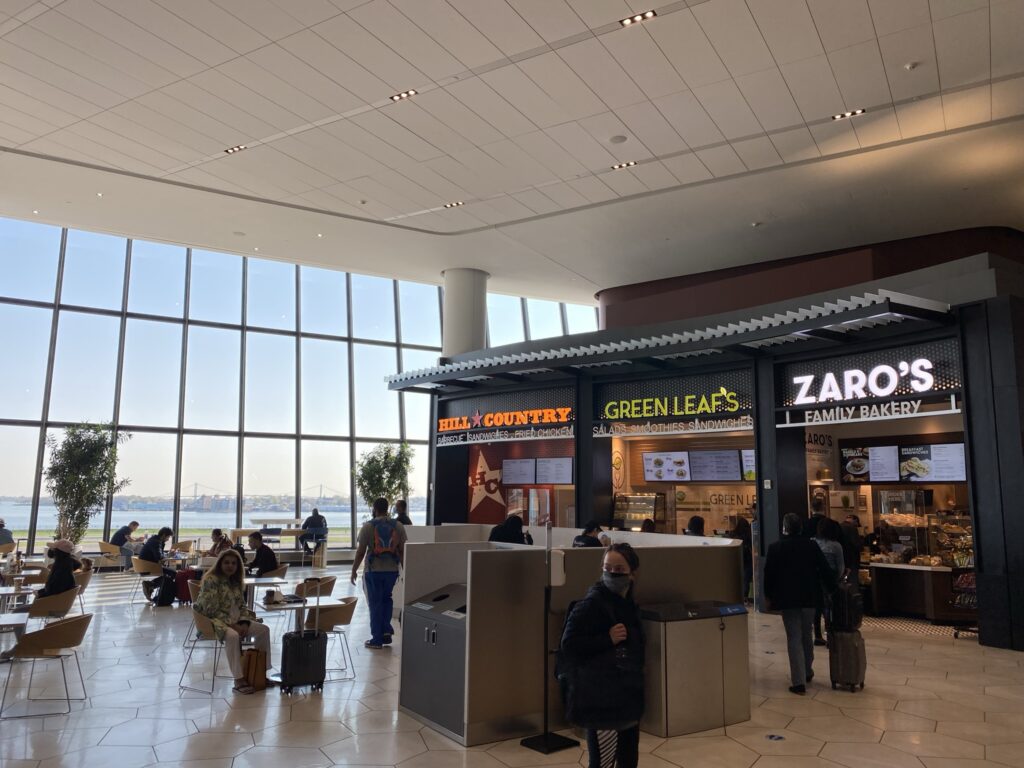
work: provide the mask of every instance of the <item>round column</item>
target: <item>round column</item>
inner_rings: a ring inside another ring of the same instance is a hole
[[[444,281],[443,304],[443,339],[442,356],[446,358],[484,348],[486,344],[486,293],[488,273],[474,268],[450,268],[442,273]]]

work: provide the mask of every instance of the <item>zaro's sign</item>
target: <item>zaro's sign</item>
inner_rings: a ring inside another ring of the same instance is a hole
[[[884,398],[892,396],[900,385],[901,379],[907,378],[910,388],[916,393],[924,393],[932,391],[935,385],[935,378],[932,372],[934,363],[926,358],[917,358],[910,362],[900,361],[897,367],[886,364],[880,364],[867,371],[856,368],[846,369],[839,373],[828,371],[820,376],[810,374],[793,376],[793,384],[799,388],[792,405],[813,405],[819,403],[869,399],[869,397]]]

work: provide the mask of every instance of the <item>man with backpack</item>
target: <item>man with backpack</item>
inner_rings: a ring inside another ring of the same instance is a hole
[[[373,504],[373,518],[363,525],[358,534],[356,554],[351,573],[351,581],[355,585],[359,568],[366,557],[364,580],[370,615],[371,638],[364,643],[365,648],[380,649],[392,642],[391,622],[393,607],[392,592],[398,577],[403,558],[406,535],[403,525],[388,516],[389,503],[387,499],[379,498]]]

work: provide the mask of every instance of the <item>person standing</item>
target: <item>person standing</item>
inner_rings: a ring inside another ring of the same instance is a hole
[[[857,580],[859,575],[861,552],[864,545],[860,530],[861,523],[858,515],[852,513],[847,515],[844,521],[841,525],[844,563],[848,573],[852,579]]]
[[[628,543],[617,543],[609,546],[603,558],[601,580],[591,587],[584,598],[573,605],[565,624],[560,645],[558,677],[562,685],[567,720],[586,729],[589,768],[636,768],[638,761],[639,723],[644,709],[644,639],[638,608],[633,598],[633,590],[640,562],[636,553]]]
[[[395,519],[404,526],[410,526],[414,524],[408,514],[406,500],[402,499],[395,502],[394,509],[395,515]]]
[[[788,513],[783,518],[783,537],[768,548],[764,574],[764,591],[768,609],[781,612],[786,634],[791,677],[790,692],[802,695],[806,693],[806,685],[813,677],[813,658],[812,627],[822,585],[831,592],[836,586],[835,577],[821,550],[813,541],[802,536],[802,521],[799,515]]]
[[[843,547],[841,543],[841,528],[837,522],[824,516],[818,523],[816,534],[813,539],[822,552],[833,573],[836,584],[844,577],[845,569]],[[822,593],[822,603],[816,612],[814,627],[814,645],[823,646],[827,644],[824,640],[821,623],[822,616],[826,617],[826,626],[829,626],[828,601]]]
[[[371,637],[363,645],[370,649],[380,649],[391,644],[393,631],[391,625],[393,606],[392,592],[398,578],[403,559],[406,536],[403,524],[388,517],[389,502],[384,498],[378,498],[373,504],[372,519],[363,524],[358,534],[356,554],[351,573],[351,583],[356,584],[359,568],[365,557],[366,565],[363,575],[370,615]]]

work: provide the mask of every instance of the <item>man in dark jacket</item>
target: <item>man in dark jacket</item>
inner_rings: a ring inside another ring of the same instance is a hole
[[[848,514],[841,526],[844,561],[847,571],[851,574],[851,578],[856,582],[858,575],[861,552],[863,548],[863,540],[860,533],[860,521],[858,516],[854,514]]]
[[[768,548],[764,574],[764,589],[769,609],[781,612],[786,633],[792,683],[789,690],[800,695],[806,693],[806,685],[813,677],[813,652],[812,627],[821,589],[833,592],[837,585],[836,578],[815,541],[801,537],[802,523],[800,516],[790,513],[783,518],[783,538]]]
[[[519,544],[533,544],[532,536],[527,532],[523,532],[523,522],[521,517],[517,514],[511,514],[503,522],[493,527],[489,535],[488,542],[493,542]]]
[[[159,531],[148,539],[140,551],[138,556],[140,560],[161,564],[165,558],[164,549],[165,544],[173,537],[173,530],[168,527],[162,527]],[[152,592],[161,584],[163,577],[159,577],[143,584],[143,590],[147,600],[152,599]],[[175,573],[172,569],[163,568],[164,575],[173,578]]]
[[[256,577],[262,577],[268,572],[276,570],[279,566],[277,557],[274,551],[267,545],[263,543],[263,536],[257,531],[255,531],[248,536],[249,546],[255,553],[252,561],[247,563],[247,567],[251,572],[256,571]]]
[[[599,537],[602,532],[600,524],[595,521],[591,521],[585,525],[580,534],[575,537],[572,542],[573,548],[579,548],[600,547],[604,546]]]
[[[318,546],[320,542],[326,541],[328,529],[326,518],[320,514],[318,509],[314,508],[311,515],[302,523],[302,528],[305,532],[298,537],[299,542],[307,554],[311,554],[313,550],[308,543],[313,541],[314,547]]]

